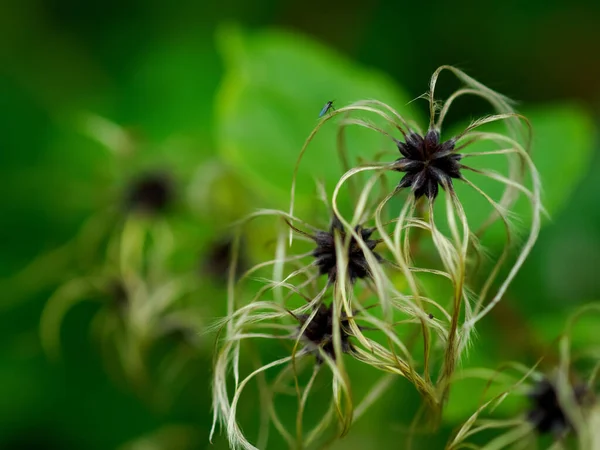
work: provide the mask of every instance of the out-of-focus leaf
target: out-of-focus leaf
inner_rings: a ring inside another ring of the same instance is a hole
[[[197,431],[191,427],[183,425],[165,425],[157,430],[135,439],[119,447],[119,450],[144,450],[168,448],[175,450],[184,450],[198,447],[199,440]]]
[[[318,114],[327,101],[335,100],[334,106],[341,107],[357,100],[376,99],[387,103],[403,114],[407,114],[409,98],[386,75],[357,66],[329,49],[298,35],[274,31],[251,35],[242,34],[236,29],[226,28],[219,35],[222,52],[226,62],[226,76],[218,96],[217,109],[218,142],[221,154],[251,183],[265,192],[285,198],[290,188],[296,160],[305,141],[318,122]],[[329,193],[343,172],[337,155],[335,123],[330,122],[323,127],[311,144],[299,170],[297,191],[300,197],[314,194],[314,179],[324,180]],[[378,133],[366,130],[353,130],[348,136],[349,151],[352,155],[361,156],[367,161],[373,160],[375,154],[383,149],[394,149],[389,139]],[[375,115],[366,113],[364,117],[379,124]]]
[[[568,320],[570,313],[563,313],[541,314],[530,319],[532,328],[546,342],[552,342],[559,338],[563,332],[568,332],[570,343],[575,348],[583,348],[600,343],[598,336],[598,324],[600,320],[600,311],[596,310],[590,310],[583,313],[573,324],[570,330],[567,329]]]
[[[136,61],[128,79],[129,89],[125,90],[126,100],[124,107],[128,119],[133,120],[151,140],[158,141],[181,136],[194,141],[193,153],[198,157],[212,154],[211,131],[213,124],[213,97],[218,86],[222,70],[216,51],[204,31],[198,36],[191,35],[177,38],[165,43],[161,42],[154,45]]]
[[[583,108],[573,104],[558,104],[522,111],[531,122],[533,129],[532,156],[541,178],[542,186],[542,203],[551,218],[559,213],[585,175],[590,164],[594,146],[594,135],[591,117]],[[455,185],[465,208],[471,229],[476,229],[491,211],[490,205],[474,190],[457,181]],[[494,171],[506,175],[506,162],[503,155],[490,155],[465,159],[464,163],[474,168]],[[463,174],[494,199],[500,198],[504,185],[499,182],[465,170]],[[531,206],[522,194],[511,210],[516,216],[516,223],[522,235],[531,221]],[[486,244],[495,246],[504,242],[504,232],[502,226],[498,224],[489,230],[486,236]],[[466,153],[487,151],[498,147],[488,142],[479,142],[471,145],[466,149]],[[505,133],[504,125],[500,123],[493,123],[481,129],[494,132]],[[525,182],[530,187],[530,178]]]
[[[558,214],[588,170],[593,153],[595,134],[592,119],[586,111],[577,105],[567,104],[537,109],[525,114],[532,122],[534,129],[533,158],[541,176],[543,188],[543,203],[551,217]]]
[[[462,423],[487,401],[514,388],[516,381],[523,375],[510,368],[509,362],[501,363],[500,352],[498,348],[498,342],[483,339],[476,343],[473,349],[461,363],[460,367],[455,374],[456,378],[452,384],[448,401],[444,408],[443,417],[445,423],[454,425]],[[526,403],[525,398],[516,393],[505,398],[494,410],[495,417],[514,417],[521,413]],[[481,417],[489,417],[490,408],[481,412]],[[462,378],[466,373],[470,375]]]

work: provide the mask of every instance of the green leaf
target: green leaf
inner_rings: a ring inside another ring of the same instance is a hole
[[[574,104],[556,104],[523,111],[523,115],[529,119],[533,127],[532,157],[542,181],[542,203],[551,218],[559,214],[586,173],[590,164],[594,146],[594,135],[591,117],[583,108]],[[488,203],[474,190],[460,182],[455,182],[457,191],[465,208],[471,229],[476,229],[492,210]],[[470,158],[464,164],[480,169],[491,170],[505,174],[507,165],[503,155],[495,155]],[[466,177],[496,200],[500,198],[504,185],[496,181],[464,170]],[[522,194],[511,210],[516,216],[519,229],[523,235],[531,219],[531,205]],[[503,227],[498,224],[488,231],[485,242],[489,245],[498,245],[503,243],[505,238]],[[496,147],[488,142],[473,143],[467,149],[467,153],[486,151]],[[495,123],[485,127],[486,131],[504,133],[502,123]],[[529,178],[526,182],[531,187]]]
[[[541,175],[543,190],[543,203],[551,217],[557,215],[569,199],[578,184],[587,173],[593,153],[595,134],[592,119],[585,109],[573,104],[567,104],[535,109],[526,115],[532,122],[534,129],[533,159]]]
[[[288,200],[295,163],[304,143],[319,121],[318,114],[327,101],[335,100],[334,106],[341,107],[357,100],[376,99],[387,103],[403,114],[407,113],[409,99],[386,75],[360,67],[325,47],[298,35],[275,31],[246,35],[233,28],[222,29],[219,35],[222,52],[226,63],[226,76],[218,96],[217,111],[218,144],[222,156],[229,162],[257,189],[282,201]],[[325,124],[311,143],[299,169],[297,191],[299,200],[314,201],[315,179],[324,180],[329,194],[343,173],[336,148],[336,121],[342,116],[337,116],[330,122]],[[394,149],[391,140],[374,131],[359,129],[348,134],[349,152],[370,161],[383,148]],[[368,119],[376,123],[375,117],[366,113]]]
[[[599,342],[597,330],[600,313],[600,303],[596,302],[589,302],[589,304],[568,312],[552,313],[541,314],[535,317],[531,318],[531,328],[546,342],[555,342],[564,333],[569,332],[570,345],[575,348],[589,348]],[[578,317],[578,320],[574,321],[570,329],[568,329],[569,319],[580,309],[586,311]],[[555,344],[553,350],[559,350]],[[590,308],[595,305],[595,309]]]
[[[455,379],[452,383],[448,400],[444,407],[443,416],[445,423],[455,425],[464,423],[477,409],[493,398],[512,389],[523,374],[511,368],[512,362],[526,364],[526,360],[521,353],[517,359],[504,360],[506,349],[502,348],[503,344],[497,337],[497,332],[489,332],[489,330],[483,330],[483,337],[479,339],[468,353],[464,355],[455,374]],[[527,403],[523,395],[515,392],[507,397],[492,410],[494,418],[507,417],[515,417],[522,413]],[[489,418],[492,411],[489,407],[481,412],[481,418]]]
[[[133,120],[136,124],[151,141],[159,141],[185,138],[194,140],[195,154],[210,155],[214,153],[210,138],[213,125],[213,99],[223,71],[217,54],[206,31],[199,31],[165,41],[156,42],[137,59],[132,61],[124,91],[123,107],[127,120]]]

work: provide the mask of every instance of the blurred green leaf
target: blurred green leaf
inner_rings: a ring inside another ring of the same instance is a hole
[[[132,64],[132,69],[128,75],[123,109],[128,119],[133,120],[150,140],[155,141],[184,137],[194,142],[194,154],[198,155],[213,154],[211,135],[213,124],[213,99],[222,74],[222,69],[209,32],[199,31],[154,44]]]
[[[455,375],[456,379],[452,383],[448,400],[444,407],[443,416],[444,422],[454,426],[461,424],[488,401],[497,396],[512,389],[523,374],[515,370],[511,364],[516,363],[527,364],[521,360],[503,360],[504,349],[500,348],[504,345],[498,340],[493,340],[495,335],[488,333],[485,338],[478,339],[473,348],[461,361],[460,366]],[[522,412],[527,402],[525,398],[517,392],[506,398],[493,409],[494,417],[514,417]],[[481,417],[489,417],[492,410],[488,407],[482,411]]]
[[[533,158],[541,176],[543,189],[543,202],[551,217],[556,215],[570,198],[577,185],[587,173],[593,154],[595,135],[592,119],[589,113],[579,106],[572,104],[566,104],[535,109],[525,114],[532,122],[534,129]]]
[[[593,153],[594,143],[593,123],[589,114],[581,107],[574,104],[557,104],[523,111],[523,115],[531,121],[533,128],[532,157],[542,180],[542,203],[551,218],[558,214],[570,198],[577,186],[587,173]],[[478,193],[458,181],[455,185],[465,208],[472,230],[483,222],[492,209]],[[507,165],[503,154],[470,158],[464,163],[475,168],[495,171],[505,174]],[[464,171],[464,175],[493,198],[498,200],[504,188],[503,184],[472,172]],[[524,230],[531,219],[531,206],[522,194],[511,211],[515,213],[518,227]],[[504,243],[504,232],[501,224],[497,224],[485,235],[488,245],[500,244]],[[477,142],[468,147],[467,153],[487,151],[498,147],[488,142]],[[504,133],[503,124],[493,123],[485,128],[486,131]],[[529,177],[526,182],[531,187]]]
[[[550,343],[554,342],[565,333],[569,335],[570,344],[575,348],[585,348],[596,344],[600,341],[597,337],[598,323],[600,315],[600,303],[596,303],[596,310],[585,310],[573,324],[569,330],[567,327],[571,313],[550,313],[542,314],[531,318],[531,326],[535,331],[544,341]]]
[[[488,401],[495,397],[501,395],[513,386],[507,385],[501,385],[497,383],[490,383],[490,380],[470,378],[453,383],[450,393],[448,401],[445,406],[443,414],[444,423],[455,426],[461,424]],[[495,417],[515,417],[523,410],[524,404],[524,398],[518,395],[509,396],[493,410]],[[491,408],[488,408],[481,411],[481,418],[489,418]],[[487,367],[492,367],[495,365],[490,361]],[[502,376],[498,374],[494,374],[498,377]]]
[[[408,97],[385,75],[358,66],[327,48],[298,35],[273,31],[250,35],[241,34],[236,28],[225,28],[219,35],[221,49],[226,62],[226,76],[218,96],[217,111],[218,142],[221,153],[252,184],[265,192],[287,199],[297,158],[305,141],[318,122],[319,112],[327,101],[335,100],[334,106],[344,106],[353,101],[364,99],[375,99],[388,103],[402,114],[408,111]],[[336,146],[336,125],[326,123],[309,147],[299,171],[297,192],[300,200],[314,193],[314,179],[324,180],[329,194],[343,172],[338,157]],[[389,139],[371,130],[352,130],[349,139],[349,153],[361,156],[368,162],[384,147],[393,148]],[[367,117],[375,122],[375,117]]]

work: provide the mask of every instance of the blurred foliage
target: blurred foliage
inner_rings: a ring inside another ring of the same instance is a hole
[[[541,108],[530,108],[519,111],[530,123],[532,128],[531,137],[532,158],[539,172],[543,188],[542,198],[545,211],[545,224],[559,213],[586,175],[592,161],[596,138],[592,119],[587,111],[578,104],[567,103],[548,105]],[[464,204],[471,206],[467,210],[468,217],[475,228],[485,220],[487,213],[483,199],[475,192],[457,183],[457,190]],[[523,196],[510,210],[514,213],[515,223],[518,229],[526,229],[531,219],[531,209]],[[499,173],[506,165],[502,155],[492,155],[485,158],[476,158],[465,160],[465,164],[478,169],[484,169],[494,166]],[[470,177],[486,192],[493,198],[498,198],[502,191],[502,185],[496,181],[475,174]],[[487,233],[485,243],[493,247],[503,245],[505,233],[502,229],[502,225],[498,223]],[[476,142],[469,147],[467,153],[485,151],[489,144]],[[491,132],[502,132],[502,124],[494,123],[485,126],[484,131]],[[454,130],[458,133],[468,124]]]
[[[223,55],[227,65],[226,74],[217,101],[219,148],[223,157],[233,165],[246,180],[268,192],[268,197],[275,197],[280,204],[289,198],[291,178],[301,146],[317,123],[319,112],[328,99],[334,101],[334,107],[363,99],[376,99],[389,104],[401,113],[409,113],[409,98],[389,78],[378,72],[366,70],[356,66],[331,51],[308,40],[288,33],[272,32],[246,36],[234,28],[223,28],[219,34]],[[326,127],[312,143],[298,172],[298,200],[307,204],[315,194],[314,181],[320,180],[331,190],[343,173],[335,147],[336,137],[334,129]],[[349,153],[353,156],[360,155],[369,161],[385,143],[377,133],[363,133],[349,139],[353,147]]]
[[[123,377],[110,377],[113,352],[102,353],[99,340],[90,337],[92,324],[102,307],[83,294],[82,303],[65,315],[61,330],[61,362],[48,362],[37,332],[43,305],[61,283],[117,266],[107,255],[110,240],[118,239],[127,216],[124,204],[130,182],[148,171],[163,170],[175,179],[175,203],[162,219],[174,235],[172,252],[162,268],[182,276],[198,275],[196,291],[187,301],[204,312],[203,324],[225,314],[225,288],[206,269],[211,247],[228,237],[226,224],[259,207],[286,207],[296,156],[317,121],[320,108],[330,99],[340,106],[354,100],[373,97],[387,102],[421,121],[424,114],[410,100],[421,94],[433,69],[443,63],[463,63],[475,77],[522,101],[522,110],[534,126],[534,158],[543,176],[545,204],[550,216],[534,251],[503,302],[483,324],[466,368],[517,358],[530,365],[561,331],[566,313],[577,305],[600,297],[600,205],[597,111],[600,104],[600,61],[593,57],[599,33],[600,8],[596,2],[474,4],[462,2],[432,6],[424,3],[348,2],[342,10],[334,3],[235,0],[219,4],[187,0],[174,5],[161,2],[78,2],[66,0],[6,0],[0,6],[0,137],[0,235],[3,241],[0,262],[0,449],[206,448],[211,419],[209,383],[213,336],[198,335],[201,345],[179,391],[167,389],[168,403],[141,398]],[[418,396],[406,383],[398,382],[337,448],[397,447],[418,408]],[[335,135],[327,129],[311,145],[300,175],[308,187],[315,177],[330,188],[342,171],[333,152]],[[414,448],[440,448],[463,412],[451,408],[439,436],[417,436]],[[376,134],[356,133],[350,150],[370,160],[385,143]],[[270,230],[257,226],[249,231],[250,261],[265,250]],[[479,105],[466,102],[447,129],[454,130],[477,114]],[[248,32],[227,23],[231,18],[250,29],[276,25],[289,31]],[[179,345],[160,340],[153,362]],[[314,191],[298,191],[302,208],[310,209]],[[576,342],[596,332],[595,322],[578,329]],[[450,403],[461,404],[471,391],[458,389]],[[227,448],[220,437],[214,447]]]

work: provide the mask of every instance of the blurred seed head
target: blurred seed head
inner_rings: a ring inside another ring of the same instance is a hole
[[[115,279],[108,283],[106,290],[108,295],[111,302],[110,305],[115,309],[120,312],[124,311],[127,307],[129,303],[128,294],[126,289],[124,285],[120,280]]]
[[[153,215],[162,213],[172,204],[175,198],[175,192],[173,180],[168,174],[160,172],[150,172],[140,176],[131,183],[126,193],[126,205],[128,209]]]
[[[219,283],[226,283],[229,276],[229,272],[232,261],[233,236],[225,236],[216,239],[208,244],[201,257],[200,270],[201,274],[208,276]],[[235,277],[236,278],[245,271],[249,266],[245,243],[244,239],[240,239],[236,260]]]
[[[557,391],[555,386],[549,379],[545,378],[536,384],[528,396],[533,404],[527,415],[528,421],[532,423],[540,434],[550,433],[557,436],[562,435],[571,429],[572,427],[559,401]],[[580,405],[582,404],[588,395],[588,390],[586,385],[582,384],[575,385],[572,392],[575,402]]]

